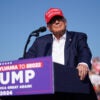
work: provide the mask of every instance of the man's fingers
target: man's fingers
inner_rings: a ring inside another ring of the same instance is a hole
[[[80,64],[77,66],[79,76],[80,78],[80,80],[84,80],[84,79],[86,76],[88,72],[88,68],[84,65]]]

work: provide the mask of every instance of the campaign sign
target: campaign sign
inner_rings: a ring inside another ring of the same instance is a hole
[[[42,57],[40,58],[30,59],[16,60],[12,61],[8,61],[0,62],[0,96],[8,96],[21,95],[38,94],[53,94],[54,92],[53,70],[53,66],[51,57]]]

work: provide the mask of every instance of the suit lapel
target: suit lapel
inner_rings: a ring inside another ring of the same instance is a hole
[[[67,30],[67,35],[65,36],[67,36],[65,44],[65,52],[64,50],[65,54],[65,65],[67,65],[70,54],[69,49],[70,45],[72,41],[72,37],[71,32],[68,32]]]
[[[67,49],[69,47],[72,41],[72,39],[71,32],[68,32],[67,30],[67,36],[65,45]]]

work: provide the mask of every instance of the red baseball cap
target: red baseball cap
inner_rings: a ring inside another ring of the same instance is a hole
[[[46,23],[49,23],[50,21],[53,17],[58,15],[59,16],[65,17],[64,16],[62,10],[58,8],[50,8],[45,14],[45,19]]]

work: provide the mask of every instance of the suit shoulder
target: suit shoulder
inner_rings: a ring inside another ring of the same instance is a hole
[[[48,34],[41,36],[36,39],[37,40],[47,40],[51,38],[52,36],[52,34]]]
[[[87,38],[87,34],[83,32],[71,31],[69,31],[67,32],[73,36],[86,36]]]

